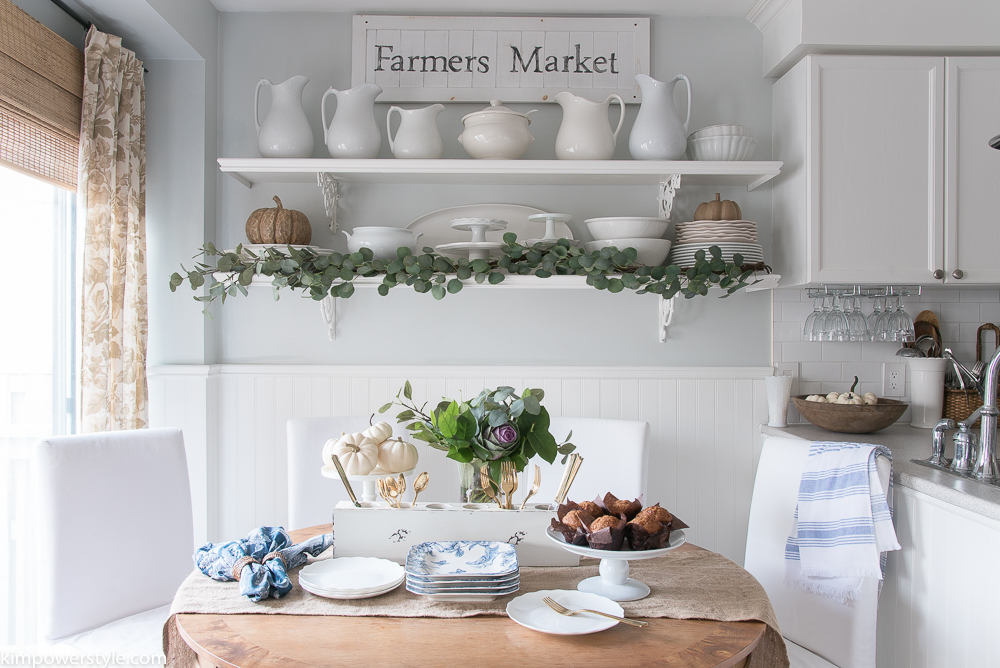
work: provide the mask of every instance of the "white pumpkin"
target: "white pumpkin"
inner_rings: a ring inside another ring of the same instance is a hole
[[[393,432],[391,425],[386,422],[379,422],[366,429],[362,434],[370,439],[377,444],[381,443],[388,439],[392,436]]]
[[[379,446],[360,433],[350,434],[344,434],[335,441],[331,439],[324,447],[324,461],[333,467],[333,462],[327,455],[338,458],[347,475],[368,475],[377,466],[379,457]]]
[[[408,471],[414,468],[417,464],[419,455],[415,446],[398,438],[385,441],[378,445],[379,452],[378,463],[379,468],[390,473],[398,473]]]

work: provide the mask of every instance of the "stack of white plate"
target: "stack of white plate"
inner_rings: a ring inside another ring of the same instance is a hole
[[[677,245],[704,242],[721,242],[754,243],[758,242],[757,229],[757,223],[743,220],[723,221],[714,221],[704,220],[689,222],[677,223],[675,227],[676,231],[676,241]]]
[[[515,593],[519,588],[519,570],[516,550],[512,545],[494,541],[441,541],[421,543],[411,548],[406,561],[406,589],[412,593],[425,596],[432,600],[461,602],[488,601],[500,596]]]
[[[706,259],[712,259],[709,250],[711,246],[718,246],[722,252],[723,260],[731,263],[735,254],[741,254],[744,264],[753,264],[764,261],[762,248],[759,244],[723,242],[703,243],[680,244],[676,245],[671,252],[669,262],[673,265],[678,265],[683,268],[693,267],[696,260],[695,256],[698,250],[705,250]]]
[[[394,562],[384,559],[365,557],[342,557],[317,561],[302,568],[299,573],[299,584],[304,590],[321,597],[337,599],[356,599],[373,597],[390,592],[398,587],[406,577],[403,567]]]

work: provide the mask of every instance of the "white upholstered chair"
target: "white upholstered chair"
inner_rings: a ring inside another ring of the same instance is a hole
[[[577,446],[576,450],[584,459],[568,497],[575,501],[591,500],[610,491],[620,498],[634,498],[646,492],[647,482],[649,424],[642,421],[570,417],[552,417],[549,431],[560,444],[572,429],[571,442]],[[517,497],[522,498],[530,487],[534,477],[534,464],[538,464],[542,470],[542,484],[539,492],[530,501],[549,502],[554,500],[564,469],[560,454],[551,466],[536,456],[521,475]]]
[[[787,438],[767,438],[761,452],[752,496],[744,567],[761,583],[769,597],[788,648],[791,668],[874,668],[876,659],[876,633],[878,598],[878,582],[870,578],[865,579],[860,598],[845,604],[809,592],[784,585],[784,546],[791,529],[801,476],[809,452],[810,441]],[[888,495],[890,466],[887,460],[878,457],[877,466],[883,489]]]
[[[322,465],[322,449],[327,440],[343,433],[354,433],[369,428],[369,416],[340,416],[336,417],[295,418],[287,421],[287,431],[288,529],[297,529],[330,523],[332,508],[341,500],[348,500],[348,494],[340,481],[322,476],[320,472]],[[361,484],[356,484],[353,488],[360,499]],[[402,437],[405,430],[397,427],[394,431]],[[419,446],[423,457],[425,447]]]
[[[38,634],[58,647],[90,652],[113,650],[129,654],[161,654],[162,627],[177,588],[193,568],[193,524],[191,498],[183,438],[179,429],[146,429],[49,438],[38,442],[33,453],[39,505],[38,525],[40,613]]]

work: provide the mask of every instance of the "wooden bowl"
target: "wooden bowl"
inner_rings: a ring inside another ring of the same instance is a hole
[[[866,434],[886,428],[896,422],[910,405],[904,402],[879,397],[876,405],[852,405],[811,402],[805,400],[808,395],[800,395],[791,399],[802,416],[812,424],[832,432]]]

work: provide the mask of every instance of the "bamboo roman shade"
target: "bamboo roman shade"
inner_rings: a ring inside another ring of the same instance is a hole
[[[84,64],[83,53],[24,12],[9,0],[0,0],[0,162],[60,186],[76,191],[79,154],[79,142]]]

